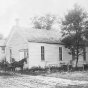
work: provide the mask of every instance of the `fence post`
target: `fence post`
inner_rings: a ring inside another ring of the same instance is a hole
[[[49,63],[49,68],[48,72],[50,75],[50,65]]]
[[[84,63],[83,65],[83,72],[84,70]]]
[[[69,64],[67,64],[67,70],[69,73]]]

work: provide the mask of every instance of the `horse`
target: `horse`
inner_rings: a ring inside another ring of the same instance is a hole
[[[23,72],[24,61],[25,62],[27,63],[27,58],[23,58],[23,59],[19,61],[15,61],[11,63],[12,68],[15,73],[15,69],[18,67],[20,67],[22,72]]]

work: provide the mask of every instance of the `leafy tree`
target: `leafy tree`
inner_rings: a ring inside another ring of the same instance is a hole
[[[56,18],[55,15],[47,14],[45,15],[40,17],[36,16],[32,19],[33,27],[37,29],[45,29],[50,30],[51,29],[53,24],[54,24]]]
[[[1,35],[0,33],[0,39],[3,39],[4,38],[2,33]]]
[[[63,20],[61,21],[62,25],[61,29],[62,33],[62,42],[64,42],[66,48],[70,49],[69,55],[70,54],[75,57],[76,61],[76,67],[77,67],[79,56],[80,55],[84,55],[85,54],[84,51],[86,43],[87,37],[86,30],[87,32],[86,26],[87,18],[87,14],[84,10],[84,9],[79,6],[76,4],[75,4],[73,9],[69,10],[68,12],[65,16]]]

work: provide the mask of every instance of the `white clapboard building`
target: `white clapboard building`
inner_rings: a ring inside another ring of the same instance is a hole
[[[27,62],[26,67],[30,68],[35,66],[39,67],[38,66],[44,67],[50,65],[48,64],[56,65],[60,66],[60,63],[64,63],[62,62],[68,63],[72,58],[72,56],[68,54],[68,51],[70,51],[66,48],[64,46],[61,42],[60,40],[61,36],[61,35],[60,31],[59,31],[53,29],[49,30],[41,29],[37,29],[31,28],[21,27],[17,25],[15,26],[13,26],[9,35],[6,42],[6,58],[8,62],[11,62],[11,58],[15,58],[16,61],[18,61],[25,57],[29,58],[27,60]],[[79,62],[83,62],[84,61],[83,56],[80,56]],[[87,57],[88,53],[88,52],[87,52],[86,53],[86,57]],[[85,50],[87,50],[88,51],[88,49]],[[87,60],[88,58],[86,58]]]

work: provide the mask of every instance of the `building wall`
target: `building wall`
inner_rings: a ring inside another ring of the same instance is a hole
[[[88,64],[88,47],[86,47],[86,60]]]
[[[72,59],[71,55],[68,54],[68,52],[69,50],[63,47],[65,46],[57,44],[53,44],[39,43],[31,43],[30,41],[29,46],[29,68],[36,66],[39,66],[44,67],[49,65],[50,64],[59,66],[59,63],[62,62],[66,62],[66,63]],[[45,50],[45,61],[41,61],[41,46],[44,46]],[[59,61],[59,47],[62,47],[62,52],[63,52],[62,56],[63,60],[61,61]]]
[[[5,52],[3,52],[2,47],[1,45],[0,48],[0,61],[5,58]]]
[[[19,34],[19,33],[15,31],[11,37],[9,41],[7,46],[6,47],[6,58],[9,63],[10,61],[10,48],[12,51],[12,57],[15,58],[16,61],[19,61],[20,59],[20,50],[24,49],[28,49],[28,42],[20,35]]]

